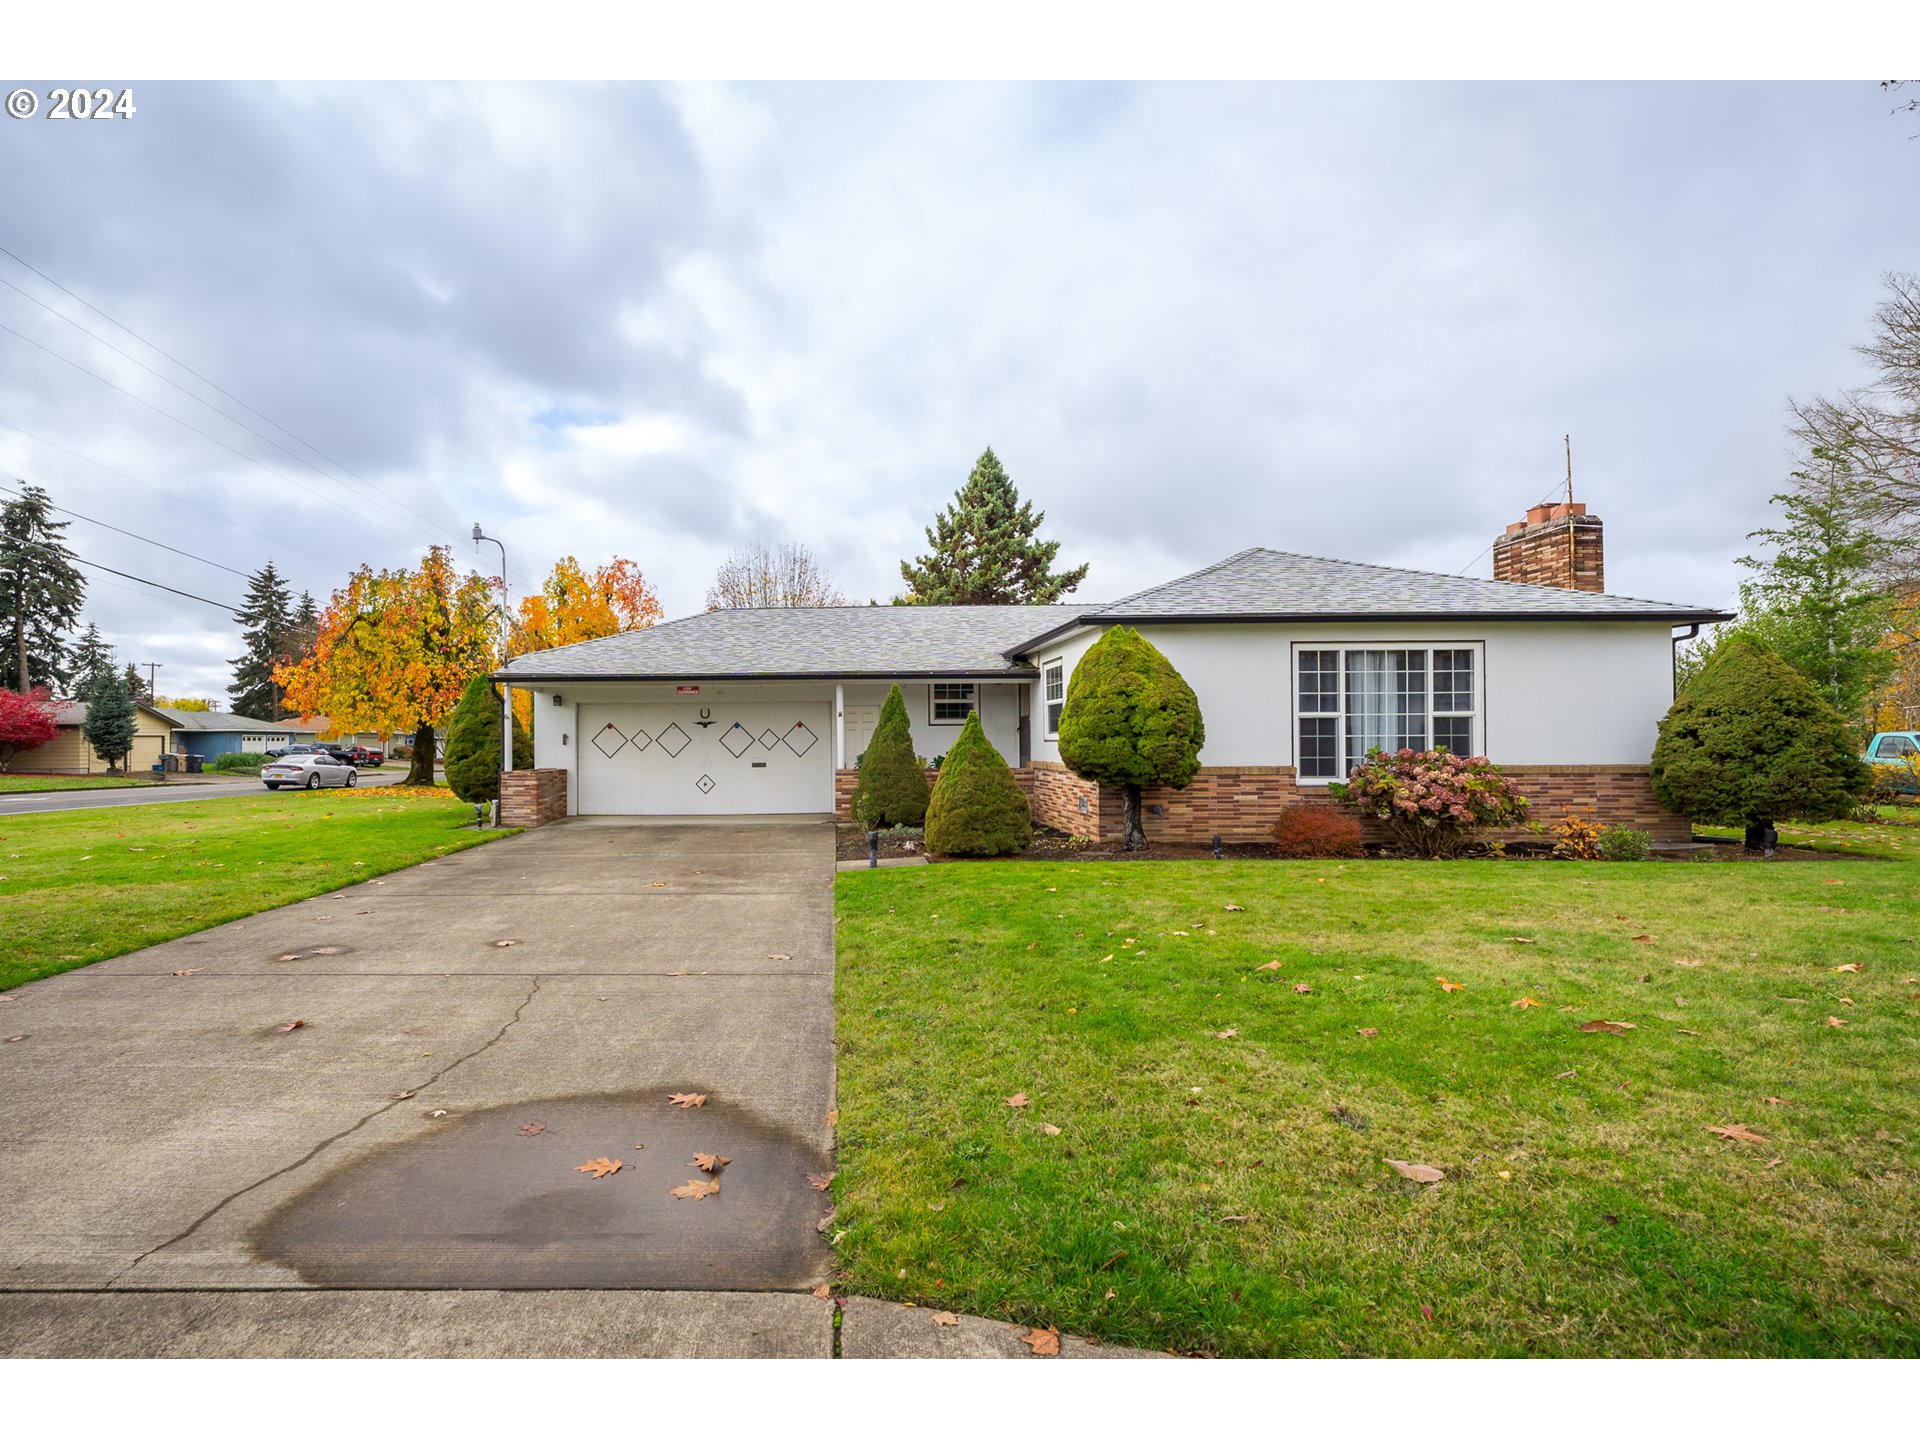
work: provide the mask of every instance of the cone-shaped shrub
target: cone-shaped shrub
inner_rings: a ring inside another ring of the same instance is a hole
[[[1135,851],[1146,846],[1141,820],[1141,787],[1157,783],[1183,789],[1195,776],[1206,732],[1195,692],[1160,651],[1131,628],[1115,625],[1090,647],[1072,672],[1058,729],[1058,752],[1069,770],[1086,779],[1123,788],[1126,803],[1124,848]]]
[[[476,677],[467,685],[449,723],[445,755],[445,769],[449,786],[461,800],[471,803],[498,800],[501,759],[500,743],[502,696],[485,675]],[[523,769],[533,767],[532,741],[526,729],[516,718],[514,725],[514,768]]]
[[[1858,756],[1859,745],[1844,721],[1807,679],[1761,642],[1742,635],[1729,638],[1680,694],[1661,723],[1650,769],[1654,795],[1665,808],[1699,823],[1747,827],[1749,845],[1757,845],[1760,830],[1778,820],[1824,821],[1848,816],[1871,779],[1867,765]]]
[[[874,731],[859,764],[859,777],[852,801],[853,814],[858,822],[870,829],[888,825],[920,826],[926,818],[929,802],[929,789],[925,771],[915,755],[909,718],[900,688],[892,685]]]
[[[933,854],[987,856],[1023,851],[1030,845],[1031,829],[1028,800],[1001,755],[985,737],[977,712],[972,712],[943,761],[925,816],[927,849]]]

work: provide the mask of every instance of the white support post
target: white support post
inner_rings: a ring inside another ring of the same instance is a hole
[[[835,713],[834,750],[836,771],[846,768],[844,710],[845,706],[844,683],[836,683],[835,692]]]
[[[501,688],[503,705],[502,730],[502,773],[511,772],[514,768],[514,754],[513,737],[514,729],[513,686],[503,684]]]

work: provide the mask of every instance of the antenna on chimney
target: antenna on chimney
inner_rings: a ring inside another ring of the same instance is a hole
[[[1566,474],[1567,502],[1571,505],[1573,501],[1573,492],[1570,437],[1570,433],[1563,436],[1566,449]]]

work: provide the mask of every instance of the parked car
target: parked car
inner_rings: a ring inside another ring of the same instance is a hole
[[[1920,731],[1902,732],[1879,732],[1870,740],[1862,757],[1870,764],[1880,767],[1903,766],[1914,779],[1897,782],[1894,788],[1902,793],[1920,794]]]
[[[351,787],[357,785],[357,769],[339,757],[316,747],[309,747],[311,753],[299,754],[287,753],[262,769],[261,778],[267,789],[275,790],[288,785],[314,790],[325,786],[340,786]]]
[[[358,745],[354,745],[334,753],[342,753],[349,762],[358,768],[378,768],[384,764],[385,756],[381,751]]]

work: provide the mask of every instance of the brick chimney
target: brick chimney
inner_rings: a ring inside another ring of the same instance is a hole
[[[1494,552],[1494,579],[1599,593],[1604,591],[1603,530],[1601,519],[1587,515],[1584,503],[1563,502],[1532,507],[1524,520],[1508,526],[1505,533],[1495,541]]]

